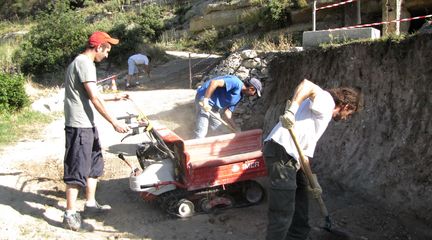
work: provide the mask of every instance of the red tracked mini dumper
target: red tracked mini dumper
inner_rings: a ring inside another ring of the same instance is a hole
[[[259,203],[264,197],[264,189],[255,179],[268,175],[262,155],[262,130],[258,129],[210,137],[202,139],[184,140],[166,127],[159,126],[150,134],[151,141],[138,144],[137,155],[142,171],[134,171],[130,177],[130,188],[134,191],[139,192],[142,198],[146,200],[155,200],[159,202],[162,208],[172,214],[182,217],[188,217],[197,212],[209,212],[216,208],[236,207]]]

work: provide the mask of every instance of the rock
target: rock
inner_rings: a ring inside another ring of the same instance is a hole
[[[248,59],[244,61],[243,61],[242,65],[247,68],[260,68],[261,66],[260,61],[258,61],[254,59]]]
[[[257,52],[254,50],[245,50],[241,52],[241,57],[244,59],[249,59],[254,58],[258,56]]]
[[[253,4],[255,3],[254,2],[250,0],[236,0],[227,2],[222,1],[214,3],[208,4],[206,9],[204,10],[204,14],[207,14],[212,12],[221,11],[233,10],[241,8],[249,7],[253,5],[258,5],[258,3]]]

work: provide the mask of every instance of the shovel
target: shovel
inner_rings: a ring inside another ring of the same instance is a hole
[[[207,112],[214,118],[220,122],[225,126],[231,131],[234,133],[238,131],[230,125],[219,116],[213,112],[211,111]]]
[[[310,167],[306,162],[306,159],[303,153],[303,151],[300,147],[297,139],[295,134],[293,130],[293,128],[289,128],[288,130],[290,134],[298,152],[300,159],[300,164],[311,188],[314,189],[319,188],[318,183],[314,178],[312,171]],[[339,230],[332,228],[332,224],[329,213],[323,200],[321,194],[315,194],[314,197],[315,197],[317,201],[322,215],[325,219],[325,224],[323,228],[322,226],[323,229],[329,232],[337,235],[343,239],[351,239],[351,236],[348,234]]]
[[[210,110],[210,111],[207,112],[214,118],[220,122],[232,132],[234,133],[238,131],[237,130],[221,118],[221,117]],[[200,101],[199,105],[202,107],[203,106]]]

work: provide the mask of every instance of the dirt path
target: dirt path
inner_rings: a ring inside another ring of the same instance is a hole
[[[63,212],[65,208],[65,187],[62,181],[63,167],[62,162],[64,147],[63,118],[52,123],[45,128],[41,140],[24,140],[3,150],[0,159],[0,239],[152,239],[156,240],[179,239],[209,240],[231,239],[239,240],[264,239],[266,224],[266,203],[251,207],[234,209],[212,214],[199,215],[186,219],[179,219],[168,216],[152,203],[143,202],[136,193],[129,190],[128,180],[129,168],[116,157],[117,152],[124,152],[131,161],[137,163],[134,158],[135,144],[141,141],[141,136],[134,136],[121,143],[122,134],[115,133],[109,125],[100,119],[97,120],[102,141],[105,151],[106,168],[104,177],[100,181],[97,197],[100,201],[111,205],[113,209],[106,217],[86,220],[83,232],[73,232],[62,228],[61,224]],[[192,103],[195,91],[187,89],[189,82],[187,76],[188,60],[180,58],[154,69],[154,74],[150,82],[144,80],[139,87],[129,91],[132,98],[154,122],[164,124],[185,139],[189,139],[193,124],[193,107]],[[398,218],[375,203],[371,203],[356,194],[340,188],[336,184],[323,181],[324,196],[336,227],[348,229],[355,239],[418,239],[415,230],[403,224]],[[311,202],[311,224],[313,228],[310,239],[338,239],[318,229],[323,222],[315,203]],[[108,103],[112,111],[119,115],[134,111],[133,107],[127,102]],[[84,205],[82,194],[78,204]]]

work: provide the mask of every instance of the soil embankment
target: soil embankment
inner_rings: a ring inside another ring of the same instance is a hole
[[[290,97],[296,85],[304,78],[310,79],[324,88],[329,88],[343,85],[361,87],[365,95],[365,110],[345,123],[332,123],[320,141],[316,150],[313,169],[323,176],[340,183],[343,188],[353,190],[370,199],[377,200],[397,214],[410,213],[416,216],[403,220],[408,225],[413,225],[416,218],[421,219],[422,223],[432,226],[432,207],[430,203],[432,194],[432,151],[430,147],[432,140],[432,128],[430,120],[432,116],[432,100],[430,94],[432,90],[432,60],[430,35],[419,35],[399,43],[390,42],[356,43],[326,50],[314,50],[297,53],[279,54],[270,65],[272,79],[266,86],[261,110],[266,109],[264,119],[257,119],[264,122],[264,132],[269,132],[274,125],[283,108],[286,99]]]

